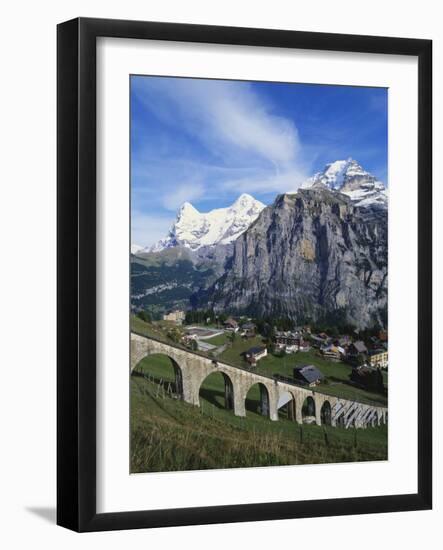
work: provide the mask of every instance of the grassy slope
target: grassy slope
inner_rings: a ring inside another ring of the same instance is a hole
[[[139,317],[132,315],[131,318],[131,330],[143,335],[145,335],[149,337],[153,337],[162,340],[166,340],[165,334],[153,323],[147,323],[141,320]]]
[[[169,309],[188,306],[190,296],[194,291],[207,283],[214,275],[213,269],[197,268],[192,262],[188,251],[181,249],[177,251],[171,249],[160,252],[145,254],[141,257],[131,256],[131,286],[132,302],[155,315],[160,314]],[[146,290],[154,288],[160,285],[166,285],[170,286],[147,295],[143,295]]]
[[[363,430],[347,430],[336,428],[299,425],[284,418],[277,422],[272,422],[256,413],[259,395],[257,386],[251,388],[246,404],[248,417],[241,418],[224,409],[223,381],[221,374],[213,374],[205,380],[200,393],[201,407],[196,407],[170,397],[165,397],[158,383],[147,380],[139,374],[143,371],[158,379],[173,381],[173,371],[168,359],[162,356],[151,356],[140,363],[137,369],[138,373],[131,377],[131,472],[183,470],[318,463],[375,460],[387,459],[387,430],[385,426]]]
[[[281,357],[270,354],[258,362],[256,372],[271,376],[278,374],[289,377],[293,377],[293,367],[308,364],[315,365],[328,379],[328,383],[321,384],[316,388],[321,392],[363,402],[381,405],[387,405],[386,396],[366,391],[349,385],[349,377],[352,367],[344,363],[325,360],[315,349],[308,352],[301,352]],[[239,337],[234,342],[232,346],[219,356],[219,360],[242,366],[246,364],[241,353],[251,347],[263,344],[261,337],[245,340]],[[388,380],[385,372],[385,384]]]
[[[208,339],[205,339],[205,342],[216,346],[220,346],[225,344],[229,342],[229,340],[226,333],[223,334],[219,335],[218,335]]]

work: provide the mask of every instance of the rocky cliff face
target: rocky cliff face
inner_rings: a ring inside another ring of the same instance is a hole
[[[377,323],[382,325],[386,324],[387,300],[387,209],[359,207],[346,195],[321,186],[298,190],[296,194],[279,195],[273,204],[263,210],[257,220],[236,240],[231,264],[224,275],[209,289],[196,297],[195,302],[198,306],[212,306],[217,310],[258,315],[285,316],[297,321],[350,322],[361,328]]]

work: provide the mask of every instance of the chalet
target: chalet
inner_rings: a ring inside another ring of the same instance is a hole
[[[257,361],[258,361],[267,355],[267,348],[263,346],[256,346],[258,347],[253,347],[244,352],[244,356],[247,362],[248,361],[251,365],[256,365]]]
[[[374,367],[378,367],[384,369],[388,369],[388,352],[384,349],[379,349],[369,352],[369,362],[370,366]]]
[[[279,346],[295,346],[299,347],[300,344],[303,340],[301,332],[291,331],[275,331],[274,340],[275,344]]]
[[[368,352],[367,348],[363,341],[359,340],[349,345],[348,350],[348,355],[351,357],[356,357],[360,354],[366,355]]]
[[[251,322],[246,322],[248,323],[244,323],[241,327],[241,335],[246,338],[252,338],[255,336],[256,332],[256,328],[255,324]]]
[[[236,332],[239,330],[238,322],[234,319],[230,317],[231,318],[226,319],[226,320],[223,324],[226,329],[226,330]]]
[[[310,339],[313,346],[313,347],[317,348],[321,348],[325,343],[324,339],[317,335],[313,334],[311,334]]]
[[[342,357],[345,353],[344,349],[339,346],[329,345],[328,346],[322,347],[320,351],[324,357],[330,359],[334,361],[340,361]]]
[[[293,373],[294,379],[298,382],[302,383],[303,385],[307,385],[311,387],[318,385],[324,379],[324,375],[313,365],[307,365],[303,366],[294,368]]]

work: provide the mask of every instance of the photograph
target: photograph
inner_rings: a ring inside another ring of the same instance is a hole
[[[374,461],[388,460],[388,92],[386,88],[130,75],[130,188],[131,192],[130,303],[131,348],[130,367],[130,472],[135,473]]]

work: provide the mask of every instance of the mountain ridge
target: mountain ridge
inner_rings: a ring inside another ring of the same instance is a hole
[[[186,202],[182,205],[172,226],[167,236],[152,246],[145,248],[142,252],[158,252],[165,249],[177,246],[182,246],[195,251],[205,247],[211,247],[217,245],[228,245],[235,241],[251,224],[265,207],[265,205],[248,194],[242,193],[233,204],[227,207],[215,209],[205,213],[200,213],[191,203]]]
[[[346,195],[358,206],[364,207],[373,206],[387,208],[388,197],[387,190],[384,184],[368,171],[364,170],[360,164],[351,157],[346,160],[338,160],[326,165],[322,171],[316,173],[305,181],[301,186],[302,189],[325,187],[332,191],[337,191]]]
[[[248,194],[242,194],[231,206],[201,213],[189,202],[183,203],[167,236],[153,246],[146,248],[132,256],[131,263],[136,271],[132,274],[134,306],[138,308],[148,306],[210,308],[235,314],[288,317],[297,322],[325,320],[350,323],[360,328],[376,325],[385,326],[387,320],[387,190],[381,182],[352,159],[332,162],[308,179],[295,191],[278,195],[268,207]],[[138,257],[144,265],[137,265]]]
[[[178,212],[175,220],[165,238],[161,239],[153,245],[146,247],[141,247],[134,245],[131,251],[135,254],[157,252],[176,246],[184,247],[194,251],[201,250],[200,254],[218,245],[231,245],[254,222],[265,207],[263,203],[246,193],[242,193],[230,206],[211,210],[207,212],[199,212],[188,200],[182,204]],[[327,164],[322,171],[317,172],[302,183],[299,189],[320,188],[325,188],[348,196],[355,205],[363,207],[372,207],[387,208],[388,198],[388,193],[384,184],[372,174],[364,169],[356,160],[349,158],[345,160],[337,160]]]

